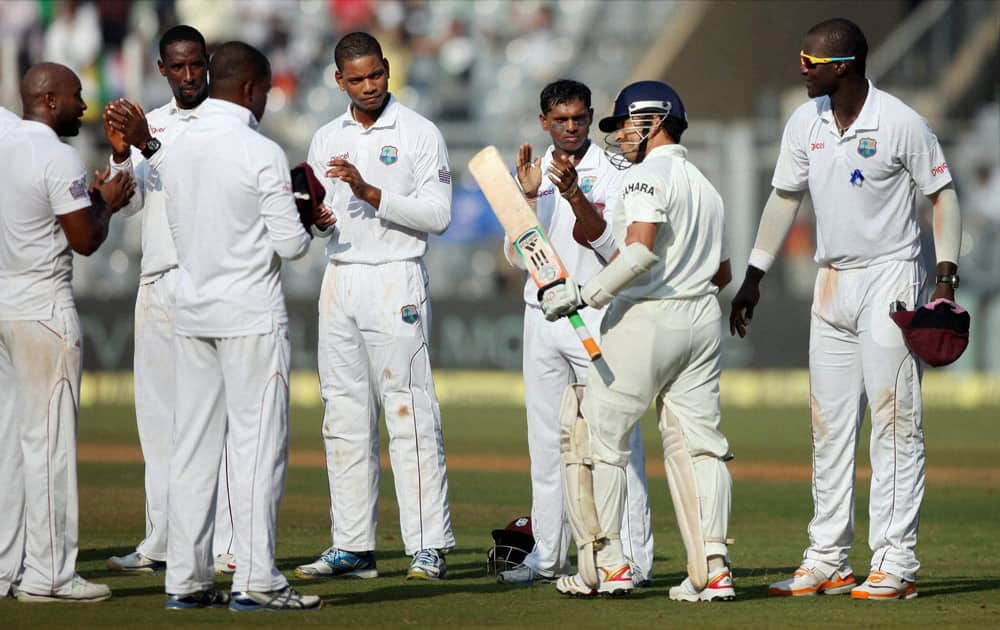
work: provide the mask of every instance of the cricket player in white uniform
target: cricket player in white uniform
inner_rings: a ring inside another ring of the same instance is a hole
[[[619,191],[623,174],[588,137],[593,115],[590,88],[576,81],[560,80],[546,86],[541,93],[540,126],[551,135],[553,143],[542,157],[532,160],[530,144],[522,145],[517,157],[518,179],[528,201],[534,203],[543,229],[572,278],[587,282],[617,253],[608,209]],[[539,306],[535,281],[528,277],[524,290],[525,300],[523,362],[532,489],[531,523],[535,546],[521,565],[496,576],[500,583],[527,585],[569,573],[570,528],[564,512],[559,457],[559,403],[568,383],[585,383],[590,360],[568,320],[547,323]],[[627,506],[621,536],[625,554],[631,562],[635,584],[649,584],[653,561],[653,545],[641,429],[637,424],[631,433],[631,455],[627,468]],[[581,314],[590,331],[598,331],[605,309],[582,309]],[[520,257],[511,252],[508,238],[504,251],[512,265],[521,266]],[[582,233],[589,246],[580,245],[573,236],[574,228]]]
[[[306,252],[310,239],[298,217],[287,160],[279,146],[256,131],[271,85],[270,63],[262,53],[242,42],[228,42],[217,49],[210,60],[211,92],[197,119],[167,149],[160,167],[166,199],[166,215],[178,255],[176,298],[176,413],[168,490],[168,552],[166,574],[167,608],[229,607],[235,611],[308,609],[321,607],[320,597],[297,594],[274,565],[278,509],[283,495],[288,453],[288,384],[290,352],[287,315],[280,283],[280,260],[298,258]],[[215,590],[211,548],[220,461],[225,448],[230,458],[236,565],[231,598]]]
[[[687,601],[727,600],[736,597],[726,556],[731,482],[725,463],[729,444],[720,430],[719,384],[720,310],[716,294],[732,278],[723,246],[724,209],[721,197],[704,175],[686,159],[687,150],[677,142],[688,125],[682,101],[669,85],[645,80],[625,87],[616,98],[613,115],[600,121],[600,130],[612,133],[624,159],[635,164],[627,171],[613,215],[614,237],[620,246],[619,255],[580,289],[572,279],[543,292],[541,309],[550,320],[582,307],[600,308],[610,303],[601,325],[603,359],[592,364],[581,404],[576,388],[568,388],[563,400],[562,459],[567,508],[578,546],[578,574],[559,578],[556,585],[561,593],[578,596],[627,594],[634,584],[620,538],[631,430],[652,401],[656,402],[668,480],[688,558],[689,577],[669,592],[671,599]]]
[[[75,573],[78,548],[78,496],[76,462],[76,441],[81,372],[82,336],[71,288],[72,250],[89,256],[103,243],[111,215],[128,201],[134,190],[134,181],[126,173],[104,183],[102,175],[88,192],[86,170],[78,153],[58,137],[78,135],[85,106],[78,77],[67,67],[46,62],[31,67],[22,79],[21,92],[25,118],[22,122],[5,110],[0,117],[0,476],[5,482],[0,498],[0,596],[14,595],[23,602],[61,601],[90,603],[111,597],[108,586],[89,582]]]
[[[771,585],[770,594],[788,596],[849,593],[856,599],[884,600],[915,597],[917,525],[924,487],[925,454],[922,430],[921,367],[888,313],[898,301],[911,310],[923,304],[925,275],[922,265],[917,208],[918,192],[933,201],[937,276],[933,298],[954,298],[961,231],[959,208],[948,167],[935,134],[919,115],[895,97],[880,90],[865,78],[866,40],[859,27],[846,19],[832,19],[813,26],[804,40],[800,64],[810,100],[795,111],[785,127],[771,195],[765,207],[745,279],[732,304],[731,331],[744,337],[759,296],[759,285],[787,235],[806,189],[815,206],[818,271],[813,298],[809,350],[813,455],[813,492],[815,515],[808,528],[810,543],[794,576]],[[858,587],[847,558],[854,534],[854,491],[857,438],[867,405],[872,409],[870,523],[871,571],[867,580]]]
[[[321,392],[325,407],[323,431],[331,498],[332,544],[317,561],[296,568],[296,575],[305,579],[332,577],[376,578],[375,546],[380,472],[378,426],[380,412],[384,409],[405,553],[413,557],[407,578],[443,579],[446,571],[444,553],[455,545],[447,496],[447,478],[439,408],[432,376],[428,349],[431,313],[426,270],[422,260],[429,233],[441,234],[451,220],[451,176],[444,139],[434,124],[396,101],[388,91],[389,66],[377,41],[366,33],[351,33],[342,38],[335,49],[338,84],[352,99],[347,112],[315,132],[307,158],[315,173],[325,173],[326,203],[338,219],[325,250],[329,259],[320,295],[318,362]]]
[[[146,114],[123,98],[108,104],[104,114],[106,135],[114,150],[110,163],[112,173],[127,171],[134,174],[139,192],[122,212],[127,216],[141,212],[142,251],[140,281],[135,310],[134,394],[138,432],[145,463],[146,522],[144,538],[132,552],[124,556],[113,556],[107,560],[108,569],[135,572],[151,572],[164,568],[167,552],[167,497],[168,467],[173,435],[174,405],[174,295],[176,283],[177,255],[167,224],[165,210],[166,200],[160,175],[152,164],[161,159],[174,139],[199,116],[201,106],[208,94],[208,59],[204,37],[195,29],[183,24],[168,29],[160,39],[159,71],[166,79],[173,93],[171,102]],[[229,502],[229,473],[225,456],[221,465],[214,547],[216,573],[232,573],[234,569],[232,550],[232,523]]]

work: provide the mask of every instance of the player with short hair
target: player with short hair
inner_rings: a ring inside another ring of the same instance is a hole
[[[79,517],[76,460],[76,442],[81,373],[82,337],[71,288],[73,250],[86,256],[96,251],[106,238],[111,215],[126,204],[136,185],[128,174],[120,174],[107,181],[108,169],[98,176],[88,193],[85,166],[76,150],[60,141],[59,136],[77,136],[86,107],[77,75],[63,65],[43,63],[31,67],[20,82],[24,121],[0,117],[0,393],[0,476],[6,485],[0,496],[0,596],[15,594],[23,602],[57,601],[89,602],[107,599],[112,593],[106,585],[92,583],[76,574]]]
[[[108,569],[132,572],[151,572],[164,568],[167,552],[167,485],[174,416],[174,307],[177,266],[177,254],[166,223],[165,198],[160,175],[154,165],[177,136],[200,115],[201,107],[208,95],[208,56],[205,41],[200,32],[188,25],[177,25],[167,30],[160,38],[158,68],[173,93],[172,101],[146,114],[139,107],[122,98],[109,103],[104,112],[105,132],[114,152],[110,160],[112,172],[125,171],[133,174],[138,184],[138,192],[123,212],[127,217],[141,212],[142,255],[139,286],[135,310],[135,331],[133,376],[137,427],[145,464],[146,525],[145,536],[132,553],[107,559]],[[229,473],[225,456],[221,465],[214,547],[217,573],[232,573],[234,569]]]
[[[296,593],[274,565],[278,510],[284,489],[288,452],[288,386],[290,351],[288,321],[280,280],[281,260],[304,256],[310,239],[298,217],[286,156],[277,144],[256,131],[271,88],[271,67],[265,55],[242,41],[221,44],[210,59],[210,95],[198,116],[163,155],[161,173],[166,197],[166,215],[178,260],[175,317],[176,376],[174,440],[169,466],[166,607],[184,609],[227,605],[235,611],[315,609],[323,604],[318,596]],[[215,590],[211,549],[220,462],[224,449],[230,457],[236,566],[230,597]]]
[[[534,205],[543,229],[572,277],[585,282],[603,268],[617,250],[610,221],[605,221],[605,207],[612,204],[621,187],[622,173],[588,137],[593,115],[590,88],[576,81],[562,80],[548,84],[541,92],[539,122],[553,142],[544,155],[533,159],[530,144],[521,145],[516,161],[518,179],[526,198]],[[532,491],[531,522],[535,545],[520,566],[499,573],[498,582],[521,585],[550,580],[569,573],[571,532],[564,513],[559,456],[559,404],[567,383],[585,383],[590,358],[568,321],[547,322],[539,306],[536,283],[529,276],[524,289],[525,300],[523,362]],[[631,435],[631,455],[627,468],[627,509],[620,538],[631,563],[634,583],[649,584],[653,560],[653,545],[641,428],[637,424]],[[590,331],[598,330],[605,309],[584,309],[580,313]],[[511,252],[509,237],[504,250],[510,263],[523,268],[518,255]],[[588,245],[583,245],[574,240],[574,229]]]
[[[563,397],[562,458],[567,511],[578,545],[578,574],[558,579],[556,586],[560,593],[577,596],[626,594],[633,588],[631,569],[617,534],[621,530],[631,430],[655,399],[671,493],[688,556],[689,577],[669,592],[671,599],[687,601],[727,600],[735,597],[728,563],[727,540],[731,480],[725,464],[729,444],[720,430],[719,374],[721,312],[716,295],[731,277],[723,243],[724,211],[721,196],[699,170],[687,160],[687,149],[678,143],[688,123],[682,102],[672,87],[656,81],[641,81],[625,87],[616,98],[613,115],[600,120],[600,129],[612,135],[624,161],[633,164],[626,174],[613,215],[614,237],[620,248],[616,257],[580,289],[572,280],[545,289],[540,306],[549,320],[586,306],[598,309],[610,304],[601,324],[603,360],[592,363],[581,403],[579,393],[570,387]]]
[[[921,367],[888,314],[897,301],[914,308],[922,301],[924,280],[917,209],[918,192],[933,201],[937,275],[933,298],[954,299],[961,229],[957,198],[941,147],[926,121],[897,98],[876,88],[864,75],[868,45],[858,25],[838,17],[813,26],[804,38],[800,70],[811,100],[796,109],[786,125],[772,183],[774,188],[765,206],[743,284],[731,303],[730,332],[744,336],[759,297],[759,283],[776,257],[807,189],[815,207],[818,272],[813,296],[809,350],[813,459],[813,493],[815,514],[808,528],[810,542],[799,568],[791,578],[771,585],[770,594],[786,596],[849,593],[856,599],[894,599],[915,597],[917,526],[924,485],[925,454],[922,430]],[[870,545],[873,552],[870,577],[858,587],[847,559],[854,532],[854,488],[857,439],[867,404],[871,406],[872,428],[871,450]]]
[[[451,175],[444,138],[434,124],[398,102],[388,91],[389,65],[377,40],[365,32],[345,35],[335,47],[336,81],[350,98],[349,110],[314,133],[307,161],[322,177],[328,205],[338,218],[325,249],[329,260],[320,294],[318,359],[321,394],[325,407],[323,433],[331,498],[332,544],[315,562],[297,567],[296,576],[305,579],[336,577],[376,578],[375,544],[380,473],[378,427],[380,412],[384,409],[405,554],[413,556],[407,578],[440,579],[446,576],[445,552],[455,546],[447,494],[448,487],[439,407],[432,377],[428,347],[431,315],[427,273],[422,259],[429,233],[441,234],[451,221]]]

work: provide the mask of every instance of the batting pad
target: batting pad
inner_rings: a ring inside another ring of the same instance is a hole
[[[591,454],[589,428],[578,411],[585,387],[577,384],[568,386],[564,392],[560,409],[561,430],[560,435],[561,465],[565,508],[578,549],[578,568],[581,579],[591,588],[598,588],[599,582],[596,559],[597,551],[603,549],[609,537],[601,528],[594,497],[593,476],[594,463]]]
[[[660,428],[664,450],[664,459],[667,479],[682,540],[686,549],[688,575],[695,590],[701,591],[706,587],[708,579],[708,567],[701,521],[700,501],[693,460],[688,450],[686,441],[678,419],[661,401],[657,401],[657,406]]]

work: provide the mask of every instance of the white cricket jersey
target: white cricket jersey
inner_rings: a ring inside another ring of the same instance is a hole
[[[176,292],[176,330],[181,336],[228,337],[270,333],[275,324],[288,323],[279,275],[281,258],[297,258],[306,252],[310,240],[299,219],[292,190],[288,162],[279,145],[255,131],[257,121],[248,109],[224,100],[208,99],[200,108],[199,117],[169,146],[158,165],[166,201],[166,216],[178,256],[178,276]]]
[[[308,162],[323,183],[326,192],[325,205],[333,211],[337,222],[326,247],[327,256],[334,262],[375,264],[421,258],[425,252],[428,233],[441,234],[451,221],[451,175],[446,147],[441,133],[433,123],[398,102],[390,95],[388,104],[376,122],[367,129],[353,119],[350,105],[347,112],[322,127],[313,135],[308,154]],[[325,176],[328,161],[341,157],[353,164],[367,183],[381,190],[381,205],[377,209],[354,196],[348,184]]]
[[[581,285],[598,273],[617,250],[612,228],[612,211],[607,206],[614,205],[624,174],[610,163],[603,150],[592,142],[580,163],[576,165],[579,187],[597,211],[603,214],[607,224],[605,231],[592,245],[594,249],[583,248],[572,236],[576,218],[569,202],[561,196],[558,188],[546,175],[553,158],[554,147],[550,145],[541,162],[542,181],[536,203],[536,212],[540,223],[571,278]],[[527,304],[538,306],[538,287],[529,274],[524,285],[524,299]],[[509,238],[505,236],[504,253],[508,253]]]
[[[624,246],[628,226],[633,222],[660,223],[652,252],[661,258],[647,275],[621,291],[618,295],[633,300],[688,298],[718,293],[718,287],[710,282],[728,256],[724,249],[724,208],[721,196],[700,170],[687,160],[687,150],[683,145],[674,144],[653,148],[642,162],[631,167],[627,172],[622,185],[619,202],[614,209],[614,234],[619,246]]]
[[[859,116],[842,137],[837,130],[828,95],[800,105],[786,124],[772,183],[775,188],[788,191],[809,190],[815,208],[817,241],[815,260],[821,265],[842,269],[865,267],[874,262],[888,260],[912,260],[920,254],[920,240],[916,204],[918,191],[925,195],[933,194],[952,181],[948,166],[937,138],[925,120],[896,97],[879,90],[869,81],[869,91]]]
[[[122,211],[127,217],[142,210],[141,221],[142,256],[141,262],[140,285],[152,282],[166,271],[177,266],[177,254],[170,234],[165,212],[166,202],[161,179],[156,167],[147,162],[139,150],[133,147],[130,158],[118,165],[111,158],[112,176],[120,170],[131,171],[136,180],[136,193],[130,202]],[[197,107],[189,110],[178,108],[175,98],[169,103],[150,112],[146,116],[151,135],[162,143],[158,154],[163,154],[183,130],[199,117],[204,102]],[[163,156],[154,154],[152,159],[154,163]]]
[[[17,127],[21,122],[21,118],[5,108],[0,107],[0,138],[7,132]]]
[[[52,318],[56,308],[74,307],[71,289],[72,253],[65,235],[56,217],[89,207],[91,203],[86,178],[86,169],[77,151],[61,141],[50,127],[37,121],[23,121],[0,136],[0,320],[46,320]]]

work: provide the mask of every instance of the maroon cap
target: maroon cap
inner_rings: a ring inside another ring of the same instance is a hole
[[[291,169],[291,179],[293,192],[295,196],[295,202],[303,225],[308,230],[312,223],[313,210],[323,203],[325,196],[325,190],[308,163],[302,162]]]
[[[960,357],[968,345],[971,318],[967,310],[948,299],[939,298],[913,311],[899,311],[890,313],[890,317],[901,329],[905,340],[910,350],[931,366],[938,367],[948,365]]]
[[[527,516],[521,516],[511,521],[505,528],[492,530],[492,536],[499,545],[503,539],[516,539],[525,536],[531,539],[531,545],[533,545],[533,534],[531,524],[531,518]]]

